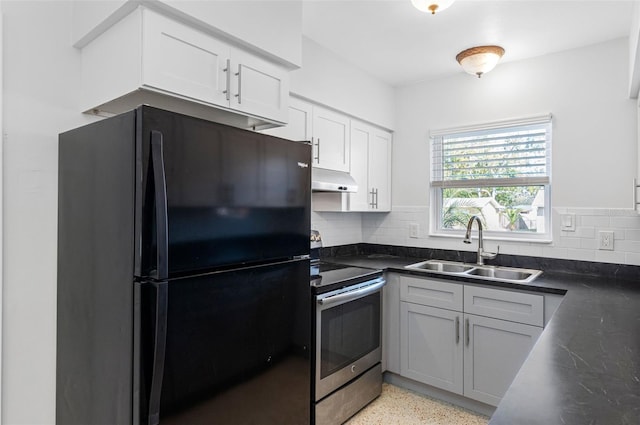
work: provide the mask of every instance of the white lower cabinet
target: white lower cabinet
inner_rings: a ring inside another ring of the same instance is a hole
[[[542,331],[542,327],[524,323],[467,313],[468,292],[496,310],[500,316],[512,319],[519,316],[508,312],[512,311],[531,310],[536,321],[543,316],[543,296],[515,291],[500,290],[431,279],[400,276],[401,303],[400,330],[400,352],[402,376],[494,406],[500,401]]]
[[[420,305],[406,302],[401,302],[401,375],[433,386],[459,394],[463,393],[463,371],[462,367],[463,357],[463,346],[460,340],[460,323],[462,319],[462,313],[454,311]]]

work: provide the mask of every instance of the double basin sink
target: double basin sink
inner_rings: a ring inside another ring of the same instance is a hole
[[[484,280],[488,280],[512,283],[529,283],[536,279],[543,271],[538,270],[506,267],[483,265],[478,265],[458,262],[439,260],[429,260],[405,266],[406,269],[421,271],[453,276],[460,276]]]

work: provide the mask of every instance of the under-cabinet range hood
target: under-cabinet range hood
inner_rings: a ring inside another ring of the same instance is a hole
[[[312,170],[312,191],[321,192],[357,192],[358,188],[357,183],[350,174],[344,172],[313,167]]]

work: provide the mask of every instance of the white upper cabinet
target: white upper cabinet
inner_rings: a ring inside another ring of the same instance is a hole
[[[280,65],[238,48],[221,39],[141,6],[82,48],[83,76],[83,111],[121,113],[143,103],[245,128],[286,122],[288,114],[289,73],[287,69]]]
[[[289,89],[289,72],[280,66],[249,53],[232,47],[230,57],[230,80],[232,81],[230,95],[231,108],[245,113],[268,118],[281,123],[286,123],[288,115]]]
[[[287,125],[263,130],[263,132],[272,135],[291,140],[300,141],[306,141],[310,142],[312,139],[312,114],[313,108],[312,104],[291,96],[289,100],[289,113]]]
[[[354,193],[345,194],[348,200],[347,205],[348,210],[355,211],[366,211],[373,206],[373,200],[374,198],[373,191],[370,191],[368,183],[368,159],[369,145],[373,136],[371,127],[358,122],[352,122],[351,127],[351,133],[350,174],[356,181],[358,185],[358,191]]]
[[[350,144],[350,133],[349,135],[350,122],[349,117],[334,111],[314,105],[312,116],[313,142],[313,166],[339,171],[349,172]]]
[[[210,36],[171,19],[148,10],[143,10],[143,26],[142,69],[141,84],[158,90],[162,90],[217,105],[228,106],[230,95],[230,46]]]
[[[218,35],[227,40],[235,40],[252,51],[272,59],[290,69],[298,69],[302,64],[302,1],[253,1],[249,4],[244,1],[196,1],[172,0],[72,0],[72,17],[71,40],[75,47],[82,48],[110,27],[141,5],[162,13],[167,16],[177,16],[178,20],[192,27],[201,29],[205,32]]]
[[[375,204],[372,210],[379,211],[391,211],[391,169],[392,133],[378,129],[374,129],[374,135],[371,143],[369,147],[368,157],[369,179],[369,186],[375,190]]]
[[[350,138],[350,120],[349,116],[291,96],[289,101],[288,122],[286,126],[263,130],[266,133],[293,140],[312,142],[312,165],[315,167],[345,172],[349,172]]]
[[[351,120],[350,172],[358,184],[358,192],[347,194],[348,198],[348,211],[391,211],[391,146],[392,134],[357,120]]]

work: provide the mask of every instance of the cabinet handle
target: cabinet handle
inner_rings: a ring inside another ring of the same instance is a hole
[[[316,162],[317,163],[319,163],[319,156],[318,152],[319,148],[319,143],[315,143],[317,142],[317,138],[312,137],[311,139],[312,145],[312,149],[315,148],[315,155],[314,155],[312,160]]]
[[[470,340],[470,329],[469,318],[466,318],[465,323],[465,332],[466,346],[469,346]]]
[[[369,204],[373,210],[374,206],[375,208],[375,192],[373,187],[369,193],[371,196],[371,202]]]
[[[241,73],[242,65],[238,65],[238,72],[235,74],[238,78],[238,93],[234,96],[237,97],[238,103],[239,104],[241,104],[241,90],[242,78]]]
[[[222,71],[226,73],[226,89],[222,92],[226,95],[226,100],[229,101],[230,99],[230,59],[226,59],[226,68],[222,69],[224,70]]]
[[[378,190],[379,189],[375,188],[375,209],[378,209]]]
[[[460,338],[460,323],[459,316],[456,316],[455,322],[456,340],[456,346],[459,342]]]
[[[320,138],[317,138],[317,143],[315,144],[316,148],[316,155],[315,159],[318,164],[320,163]]]

